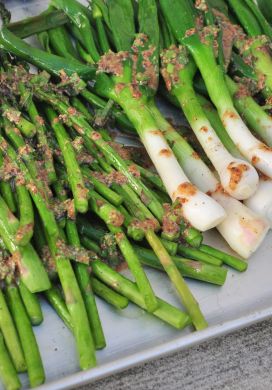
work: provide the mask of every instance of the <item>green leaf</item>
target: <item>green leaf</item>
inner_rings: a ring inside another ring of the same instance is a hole
[[[108,0],[107,2],[109,15],[110,27],[113,35],[113,39],[116,47],[118,51],[129,51],[133,42],[135,35],[134,13],[133,6],[130,0]]]
[[[139,32],[147,35],[149,39],[149,43],[157,48],[159,47],[160,37],[160,33],[158,19],[158,14],[156,2],[155,0],[138,0],[138,16],[139,28]]]
[[[176,39],[180,42],[184,38],[186,31],[190,29],[195,27],[194,13],[191,7],[191,4],[189,0],[159,0],[162,12]]]
[[[96,47],[94,40],[93,33],[88,16],[87,12],[87,8],[83,6],[75,0],[51,0],[51,5],[65,12],[71,21],[79,30],[84,43],[84,45],[88,53],[91,55],[95,62],[99,61],[100,56]]]
[[[219,11],[225,15],[226,16],[228,16],[228,7],[224,0],[206,0],[207,3],[212,10],[213,8]]]
[[[91,5],[93,4],[97,6],[100,10],[103,16],[103,18],[108,28],[111,29],[111,27],[110,23],[109,14],[107,6],[104,1],[105,0],[89,0]]]

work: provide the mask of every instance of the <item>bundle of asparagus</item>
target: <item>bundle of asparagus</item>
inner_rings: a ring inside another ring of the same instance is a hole
[[[247,258],[258,248],[269,229],[272,167],[270,146],[271,138],[271,120],[268,114],[270,93],[269,72],[271,28],[260,10],[251,0],[239,1],[239,6],[247,10],[238,27],[234,13],[240,16],[238,2],[204,1],[193,4],[188,0],[140,0],[136,2],[120,0],[91,0],[89,9],[75,0],[52,0],[48,9],[36,17],[12,23],[6,8],[1,9],[3,26],[0,32],[1,55],[0,184],[1,304],[3,315],[0,319],[1,378],[7,389],[20,388],[20,382],[16,372],[27,370],[31,387],[41,384],[45,379],[42,363],[32,327],[42,322],[42,312],[36,293],[42,293],[74,335],[81,369],[87,369],[96,365],[95,349],[105,348],[106,343],[95,299],[95,294],[117,309],[124,310],[130,301],[179,330],[191,324],[198,330],[205,329],[207,323],[183,276],[222,286],[227,276],[225,264],[241,272],[248,268],[245,261],[202,243],[202,232],[215,226],[228,243],[240,256]],[[159,84],[159,70],[162,76],[160,91],[182,110],[196,137],[189,137],[200,153],[196,152],[183,134],[183,129],[177,129],[159,112],[155,100]],[[185,310],[181,310],[156,297],[142,265],[165,271],[174,285]],[[111,131],[112,126],[138,136],[146,149],[128,147],[115,142]],[[22,39],[36,34],[44,50],[32,47]],[[126,265],[134,281],[117,272]],[[38,74],[30,73],[26,62],[36,65]],[[198,68],[202,76],[194,77]]]

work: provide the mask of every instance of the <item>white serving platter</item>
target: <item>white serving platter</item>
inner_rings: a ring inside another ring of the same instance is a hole
[[[246,326],[272,316],[272,251],[272,236],[270,232],[261,247],[250,259],[247,272],[242,274],[229,270],[227,281],[223,287],[218,287],[195,281],[188,282],[193,293],[199,302],[203,312],[210,325],[206,330],[195,333],[191,327],[181,331],[177,331],[131,304],[128,308],[120,312],[98,299],[98,306],[108,346],[103,350],[97,352],[98,367],[84,372],[80,372],[73,337],[47,303],[43,301],[44,322],[35,331],[45,368],[46,374],[46,384],[38,388],[45,390],[54,390],[74,388],[146,361],[193,345]],[[180,303],[171,284],[166,276],[162,273],[148,269],[147,273],[158,296],[180,308]],[[6,3],[12,14],[12,21],[28,16],[37,14],[46,8],[47,1],[37,0],[19,1],[11,0]],[[227,251],[230,251],[216,231],[205,234],[205,242]],[[21,375],[23,388],[29,388],[27,376]],[[166,115],[170,116],[172,112],[166,110]]]

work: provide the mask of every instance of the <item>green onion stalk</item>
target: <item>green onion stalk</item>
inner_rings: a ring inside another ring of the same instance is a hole
[[[272,7],[271,3],[268,3],[264,0],[257,0],[257,3],[259,8],[269,23],[272,23]]]
[[[242,86],[238,83],[233,81],[230,77],[226,76],[226,83],[231,94],[234,102],[234,104],[237,110],[244,119],[248,125],[268,146],[272,147],[272,120],[271,116],[267,114],[263,107],[262,107],[251,97],[249,92],[247,91],[243,94]]]
[[[255,193],[248,199],[244,200],[245,205],[256,213],[267,219],[271,225],[272,217],[272,213],[271,209],[272,205],[271,199],[272,189],[272,180],[264,175],[260,175],[259,185]],[[227,149],[235,156],[241,158],[240,153],[226,131],[220,119],[216,110],[208,100],[202,96],[198,95],[198,99],[202,107],[218,135],[221,139]],[[250,96],[235,98],[234,101],[237,108],[243,110],[244,116],[248,121],[255,122],[259,125],[258,117],[253,114],[261,109]],[[227,77],[227,85],[231,84],[231,88],[237,87],[235,83]],[[260,119],[262,116],[270,118],[266,115],[263,110]],[[256,128],[254,128],[256,133]]]
[[[256,170],[248,163],[231,155],[220,140],[197,100],[193,85],[193,80],[196,69],[194,62],[189,59],[187,55],[186,48],[182,46],[177,47],[173,46],[161,53],[162,63],[161,71],[168,89],[178,100],[181,107],[196,136],[210,160],[213,164],[219,176],[222,185],[225,191],[238,200],[243,200],[249,198],[257,189],[259,179]]]
[[[255,167],[268,176],[272,176],[272,152],[264,143],[259,141],[249,130],[243,121],[235,108],[226,84],[222,70],[217,64],[213,50],[213,39],[204,39],[204,43],[200,39],[199,33],[195,31],[194,13],[188,0],[170,2],[167,0],[161,0],[160,4],[166,19],[170,26],[178,42],[185,45],[188,49],[201,73],[210,97],[217,109],[225,128],[239,150]],[[209,71],[213,68],[213,72]]]
[[[254,71],[261,86],[263,82],[263,93],[267,98],[271,97],[272,93],[272,77],[271,73],[272,59],[270,50],[269,46],[271,41],[265,36],[261,35],[256,37],[250,37],[246,39],[237,40],[236,45],[245,62],[249,62]]]
[[[271,53],[269,45],[272,39],[272,27],[267,21],[258,7],[252,0],[245,0],[245,2],[240,1],[228,0],[228,2],[248,36],[249,37],[243,36],[238,38],[236,45],[239,49],[242,57],[252,64],[257,76],[258,80],[263,80],[267,92],[271,97],[272,89],[272,77],[271,70],[272,62]]]
[[[256,4],[251,0],[247,0],[243,1],[239,0],[228,0],[231,9],[237,17],[242,27],[233,22],[228,12],[222,13],[220,7],[217,7],[216,17],[222,30],[234,32],[234,36],[233,43],[240,53],[241,58],[234,52],[232,56],[239,69],[241,64],[243,69],[251,67],[253,71],[254,75],[249,73],[249,77],[258,82],[258,85],[262,91],[263,95],[267,97],[271,96],[271,85],[272,79],[270,70],[272,61],[271,56],[271,52],[269,47],[272,37],[272,27],[266,20],[264,16]],[[246,62],[246,66],[241,60]]]
[[[181,134],[180,134],[164,120],[163,116],[159,114],[157,108],[155,107],[156,116],[160,128],[163,132],[171,148],[185,172],[194,184],[204,192],[211,194],[221,205],[225,210],[227,216],[222,223],[217,226],[217,229],[233,250],[237,252],[241,257],[247,258],[258,248],[266,235],[268,228],[268,224],[266,218],[262,217],[239,201],[230,196],[225,192],[214,174],[210,169],[203,161],[198,154],[185,139]],[[224,134],[224,142],[228,139],[226,131],[223,126],[223,131],[218,132],[218,136]],[[230,142],[234,147],[230,147],[229,152],[235,155],[236,148],[230,138]],[[246,225],[250,228],[250,233],[243,225],[240,221],[246,221]],[[212,122],[213,128],[217,130],[217,126]],[[150,109],[155,106],[150,103],[149,104]],[[221,121],[216,111],[217,120]],[[256,231],[255,226],[259,226]],[[228,148],[227,143],[224,147]],[[209,117],[210,122],[212,117]]]

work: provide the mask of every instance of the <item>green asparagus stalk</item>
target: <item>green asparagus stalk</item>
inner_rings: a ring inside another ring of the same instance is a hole
[[[10,211],[2,198],[0,196],[0,235],[10,253],[14,256],[14,260],[20,272],[20,276],[22,280],[32,293],[33,292],[44,291],[50,287],[50,282],[41,261],[30,243],[23,247],[19,247],[15,242],[15,235],[18,229],[19,223],[15,216]]]
[[[96,278],[92,276],[91,277],[91,281],[95,294],[111,305],[117,309],[123,310],[127,307],[129,302],[127,298],[117,293],[108,287],[103,283]]]
[[[22,372],[26,371],[26,364],[25,359],[20,340],[17,333],[12,317],[8,308],[4,294],[1,289],[0,294],[0,307],[1,311],[0,322],[0,329],[5,341],[6,346],[15,368],[17,372]]]
[[[52,287],[44,292],[46,298],[58,315],[63,321],[67,327],[72,333],[73,331],[73,324],[71,318],[71,316],[68,310],[64,300],[58,288],[54,286],[52,286]]]
[[[218,259],[218,258],[194,248],[187,247],[183,245],[179,245],[178,248],[178,254],[179,254],[188,258],[202,262],[216,266],[221,266],[222,264],[222,260]]]
[[[81,292],[72,267],[70,261],[61,254],[58,253],[57,243],[55,239],[47,235],[47,240],[51,253],[55,260],[58,274],[64,294],[67,308],[71,317],[79,357],[80,367],[85,370],[96,365],[96,360],[94,344],[90,328],[87,314]]]
[[[131,281],[113,270],[105,264],[98,260],[92,261],[92,266],[93,272],[96,277],[101,280],[106,284],[119,293],[127,297],[131,301],[142,308],[146,310],[146,307],[142,296],[137,288],[136,284]],[[167,303],[159,298],[157,298],[158,303],[158,307],[152,314],[157,317],[176,328],[181,329],[190,324],[190,320],[189,316],[173,306]]]
[[[32,121],[35,125],[37,132],[37,138],[39,143],[39,147],[43,154],[44,164],[49,183],[52,183],[56,181],[56,175],[53,163],[53,159],[51,150],[48,145],[46,134],[46,130],[44,122],[42,117],[40,116],[36,106],[31,96],[27,96],[27,100],[26,107],[28,113]],[[22,94],[26,93],[26,90],[22,82],[19,87]]]
[[[19,210],[20,217],[20,221],[16,236],[16,240],[18,244],[22,245],[26,245],[30,240],[33,234],[33,230],[34,218],[32,205],[30,197],[28,191],[25,187],[24,182],[18,178],[16,180],[16,186],[17,202]],[[14,197],[9,183],[2,181],[1,184],[1,189],[3,197],[9,208],[13,212],[15,212],[17,208],[14,201]],[[9,135],[13,134],[12,140],[14,138],[18,148],[19,147],[24,147],[25,145],[23,140],[21,136],[17,134],[15,130],[6,119],[4,121],[6,130]],[[0,153],[0,164],[3,169],[5,169],[3,164],[4,162],[2,153]]]
[[[141,266],[138,258],[128,240],[121,227],[120,227],[123,222],[123,217],[117,210],[94,191],[91,191],[90,196],[90,206],[93,211],[108,225],[109,229],[115,236],[116,241],[122,253],[125,258],[132,273],[139,289],[144,298],[145,303],[148,311],[153,312],[157,306],[157,302],[150,284]]]
[[[146,237],[151,247],[158,257],[160,262],[176,289],[178,293],[192,320],[193,324],[197,330],[205,329],[208,325],[199,307],[198,303],[195,299],[192,294],[175,264],[169,254],[166,250],[161,242],[156,235],[151,229],[146,232]]]
[[[93,175],[91,170],[90,170],[86,167],[82,166],[81,169],[82,172],[84,177],[88,179],[94,186],[95,190],[102,196],[115,206],[119,206],[122,202],[123,201],[122,197],[111,189],[106,186],[103,182],[99,180]]]
[[[39,325],[41,324],[43,320],[43,316],[40,303],[38,297],[34,294],[29,291],[22,281],[19,281],[19,284],[18,284],[20,295],[25,307],[25,309],[29,317],[30,321],[32,325]]]
[[[18,111],[5,102],[2,107],[3,111],[3,116],[13,123],[21,132],[25,137],[29,137],[29,138],[34,136],[36,132],[36,129],[34,125],[29,121],[23,117],[20,111]]]
[[[199,280],[210,283],[222,286],[225,282],[227,274],[227,270],[223,268],[200,262],[192,260],[177,256],[171,256],[177,267],[183,276],[186,277]],[[156,254],[149,249],[143,248],[138,246],[134,246],[134,248],[137,253],[139,257],[141,262],[146,265],[160,270],[164,270]]]
[[[10,183],[1,180],[0,185],[0,191],[3,198],[7,204],[9,208],[13,213],[16,212],[16,205],[13,193],[11,187]],[[2,154],[0,158],[2,159]]]
[[[221,251],[208,245],[202,244],[199,249],[203,252],[214,257],[219,259],[225,264],[233,268],[238,271],[242,272],[246,271],[246,270],[248,266],[247,262],[229,254]]]
[[[140,225],[139,221],[131,216],[124,206],[120,205],[117,209],[123,215],[124,219],[124,226],[126,227],[127,231],[127,235],[136,241],[140,241],[144,239],[145,234],[144,230]]]
[[[2,381],[5,387],[5,389],[10,390],[17,390],[21,388],[21,384],[18,376],[6,348],[2,334],[0,332],[0,378]]]
[[[59,122],[58,117],[54,111],[50,107],[46,108],[46,113],[50,121],[52,129],[53,129],[62,153],[67,171],[68,179],[73,194],[75,205],[77,211],[82,213],[86,212],[88,208],[87,189],[86,189],[79,165],[78,165],[75,153],[72,146],[68,135],[65,130],[64,126]]]
[[[16,189],[17,201],[19,212],[20,217],[18,229],[16,235],[16,243],[19,245],[24,246],[29,243],[33,235],[34,220],[34,216],[32,203],[31,198],[24,184],[22,184],[18,180],[16,184]]]
[[[82,101],[78,97],[74,96],[72,97],[71,98],[71,103],[74,108],[76,108],[76,110],[82,113],[86,118],[89,122],[92,122],[93,118],[93,116],[90,111]]]
[[[89,320],[96,349],[103,349],[106,345],[106,343],[96,303],[88,270],[88,266],[84,264],[76,264],[75,268],[75,272],[79,285],[84,301]],[[68,220],[66,224],[66,231],[69,244],[70,244],[76,247],[80,247],[80,240],[78,234],[76,225],[74,221]]]
[[[42,195],[37,189],[36,182],[31,176],[27,168],[23,162],[17,160],[17,155],[15,151],[6,141],[1,135],[0,138],[0,149],[2,153],[7,155],[12,162],[16,168],[23,176],[32,198],[38,210],[44,225],[50,235],[55,236],[58,234],[58,229],[53,212],[51,211],[46,203],[47,203]]]
[[[22,345],[25,357],[29,379],[30,385],[31,387],[35,387],[42,384],[45,379],[45,375],[43,366],[39,350],[34,333],[33,332],[31,324],[22,302],[20,296],[18,289],[13,283],[7,286],[6,292],[9,306],[11,310]]]
[[[87,249],[92,251],[98,255],[101,255],[101,251],[99,245],[95,242],[93,241],[89,238],[85,236],[81,236],[80,239],[81,244]]]
[[[48,194],[46,191],[47,189],[44,181],[40,177],[36,161],[34,159],[34,151],[30,145],[25,143],[23,136],[19,133],[17,129],[10,121],[5,118],[4,121],[5,128],[5,132],[8,138],[11,142],[18,153],[22,158],[32,178],[43,195],[47,200]]]
[[[133,133],[135,132],[133,126],[125,114],[116,107],[112,107],[111,113],[117,124],[125,131],[129,133]],[[93,106],[98,109],[104,109],[106,106],[107,102],[100,97],[95,94],[91,91],[87,89],[84,89],[80,94],[85,100]]]

